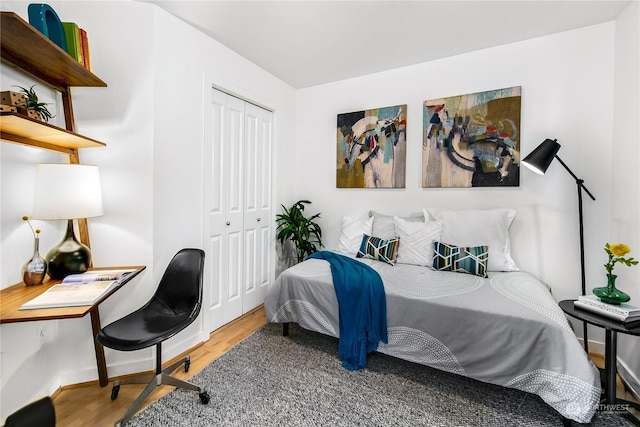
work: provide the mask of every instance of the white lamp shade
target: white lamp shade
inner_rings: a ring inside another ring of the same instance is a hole
[[[103,207],[99,171],[97,166],[70,164],[37,164],[36,184],[33,217],[37,219],[50,220],[64,220],[94,217],[103,215]]]

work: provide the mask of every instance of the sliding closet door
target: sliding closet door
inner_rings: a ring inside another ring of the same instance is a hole
[[[245,229],[244,288],[243,311],[247,312],[263,303],[265,296],[270,284],[271,246],[272,239],[271,200],[271,163],[272,141],[272,113],[268,111],[251,104],[246,104],[245,115],[246,130],[245,147],[245,212],[244,219]]]
[[[205,175],[204,196],[205,222],[204,227],[207,257],[205,276],[205,319],[211,332],[263,303],[264,297],[270,285],[273,223],[271,216],[271,185],[272,113],[213,88],[205,123]]]

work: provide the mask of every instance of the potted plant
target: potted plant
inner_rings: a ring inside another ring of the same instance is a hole
[[[321,227],[314,221],[321,216],[319,213],[307,218],[304,214],[305,205],[312,203],[307,200],[300,200],[288,209],[282,205],[283,213],[276,215],[277,233],[277,237],[284,250],[288,241],[293,244],[295,251],[295,256],[298,262],[302,262],[306,256],[316,252],[322,247],[321,236]]]
[[[27,102],[26,109],[31,110],[37,113],[35,117],[39,116],[41,120],[47,122],[50,118],[54,117],[49,111],[46,106],[49,104],[40,102],[36,93],[33,89],[35,85],[32,85],[29,89],[19,86],[15,86],[20,88],[22,93],[27,97]]]

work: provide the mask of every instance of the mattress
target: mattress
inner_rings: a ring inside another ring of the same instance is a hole
[[[404,264],[389,265],[383,262],[357,258],[378,271],[384,283],[387,307],[388,344],[379,344],[379,352],[492,384],[509,387],[536,394],[563,416],[581,423],[589,422],[597,408],[600,396],[600,379],[598,371],[582,348],[562,311],[554,300],[548,287],[531,274],[524,272],[490,273],[488,279],[464,273],[434,271],[429,268]],[[319,259],[309,259],[286,270],[277,278],[265,299],[265,309],[268,323],[296,322],[304,328],[339,338],[338,308],[329,263]]]

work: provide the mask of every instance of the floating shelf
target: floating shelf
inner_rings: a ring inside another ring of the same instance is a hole
[[[0,136],[3,140],[7,140],[13,142],[47,149],[69,154],[74,153],[77,149],[82,148],[104,147],[106,144],[52,125],[12,112],[2,112],[0,115]]]
[[[69,112],[67,127],[73,130],[73,117],[70,97],[68,88],[73,86],[94,87],[107,87],[105,83],[59,47],[14,12],[0,12],[0,51],[2,61],[43,82],[49,86],[63,93],[63,104],[65,108],[65,115]],[[58,127],[11,112],[1,112],[0,117],[0,138],[5,141],[47,149],[77,157],[79,148],[104,147],[106,144],[75,133],[70,130]]]
[[[0,44],[2,60],[43,81],[52,87],[63,92],[72,86],[107,87],[106,83],[101,80],[63,50],[15,13],[11,12],[0,12]]]

